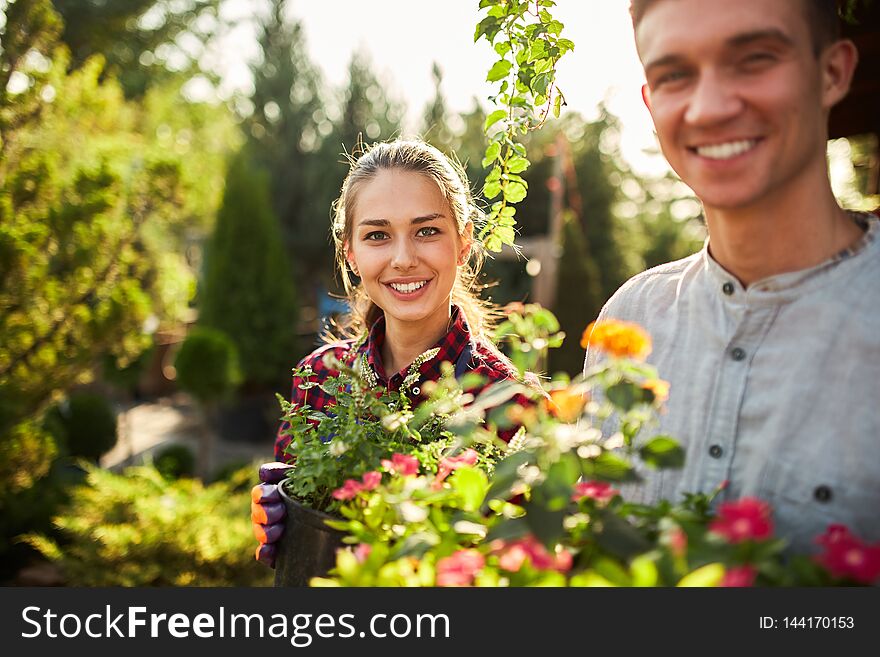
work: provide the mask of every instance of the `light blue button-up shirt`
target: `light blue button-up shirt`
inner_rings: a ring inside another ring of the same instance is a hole
[[[745,288],[708,254],[708,244],[693,256],[643,272],[630,280],[609,300],[599,316],[637,322],[652,334],[653,351],[648,360],[671,385],[669,400],[657,431],[677,438],[686,449],[686,466],[681,470],[641,470],[645,482],[624,488],[625,497],[650,504],[662,499],[680,500],[684,492],[710,492],[725,481],[730,482],[719,500],[756,496],[772,504],[777,534],[788,539],[790,550],[800,553],[816,552],[815,538],[833,523],[844,524],[865,540],[880,541],[880,238],[880,221],[872,215],[852,215],[867,230],[858,244],[816,267],[763,279]],[[602,355],[587,352],[587,368]]]

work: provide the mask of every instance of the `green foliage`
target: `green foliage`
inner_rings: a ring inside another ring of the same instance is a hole
[[[79,391],[72,394],[53,409],[53,414],[57,416],[63,442],[67,449],[68,456],[81,457],[95,462],[115,445],[117,440],[117,421],[116,414],[108,400],[104,396],[91,392]]]
[[[451,416],[462,408],[463,393],[455,382],[450,366],[443,380],[438,383],[428,382],[422,387],[429,398],[414,414],[407,396],[401,391],[389,391],[383,387],[371,388],[359,369],[348,367],[329,356],[328,365],[341,374],[321,383],[321,388],[334,396],[336,401],[331,413],[318,412],[308,405],[308,392],[302,405],[294,406],[279,396],[284,420],[288,425],[284,433],[292,438],[286,452],[295,466],[289,473],[286,488],[290,494],[312,508],[331,513],[338,510],[341,502],[332,495],[350,479],[356,480],[396,453],[416,456],[423,465],[435,471],[441,458],[460,449],[460,445],[444,427]],[[301,389],[307,391],[320,384],[309,379],[313,376],[309,368],[294,370],[294,376],[302,378]],[[479,446],[482,462],[488,464],[496,450],[492,442],[473,439]],[[410,370],[417,372],[418,364]]]
[[[165,478],[171,480],[194,476],[196,463],[194,452],[189,447],[179,444],[175,444],[163,448],[157,451],[153,459],[153,467]]]
[[[484,129],[490,141],[481,164],[490,171],[486,178],[483,193],[488,200],[500,195],[501,199],[491,205],[486,224],[478,234],[489,251],[500,251],[503,245],[514,245],[516,204],[527,196],[527,184],[521,174],[531,165],[519,137],[543,125],[551,111],[558,117],[565,98],[556,85],[556,67],[560,58],[574,47],[574,43],[560,36],[564,25],[551,16],[550,9],[556,4],[551,0],[508,2],[501,0],[480,0],[479,8],[487,10],[487,14],[477,25],[473,41],[485,38],[500,58],[490,68],[486,80],[498,83],[498,93],[490,98],[498,107],[485,118]]]
[[[220,330],[201,326],[191,329],[176,355],[174,365],[177,371],[177,381],[180,387],[194,396],[201,402],[205,404],[218,401],[229,396],[241,381],[241,375],[238,352],[232,339]]]
[[[25,541],[61,567],[69,585],[77,586],[241,586],[268,585],[272,574],[254,561],[252,549],[253,536],[248,515],[249,493],[239,485],[254,478],[251,467],[240,471],[236,481],[216,483],[206,487],[194,479],[168,480],[152,467],[133,468],[120,475],[89,466],[86,484],[72,490],[67,508],[54,519],[62,538],[55,540],[43,534],[29,534]]]
[[[199,302],[201,324],[221,330],[233,340],[238,352],[245,380],[250,383],[275,387],[288,380],[290,363],[296,348],[296,324],[298,312],[296,289],[277,219],[271,207],[268,176],[253,163],[246,150],[234,158],[229,168],[224,195],[213,235],[207,247],[204,280]]]
[[[119,79],[128,97],[140,96],[155,82],[173,75],[169,68],[198,70],[197,63],[211,37],[221,28],[218,10],[221,0],[53,0],[56,9],[63,19],[64,27],[61,39],[71,50],[74,66],[80,65],[96,54],[106,57],[109,71]],[[187,47],[180,46],[185,41]]]

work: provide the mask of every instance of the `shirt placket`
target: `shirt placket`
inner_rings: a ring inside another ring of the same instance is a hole
[[[724,354],[720,364],[715,398],[712,406],[707,435],[700,458],[700,467],[691,470],[696,481],[682,481],[685,490],[697,490],[709,492],[730,479],[737,448],[739,435],[739,416],[747,390],[750,371],[754,358],[771,325],[777,308],[750,303],[747,296],[747,305],[736,328],[724,349]],[[721,496],[735,495],[735,491],[727,490]]]

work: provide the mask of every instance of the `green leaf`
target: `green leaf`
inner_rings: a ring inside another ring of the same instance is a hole
[[[630,567],[630,571],[632,575],[632,585],[635,587],[657,587],[659,579],[659,571],[653,558],[648,555],[641,555],[632,560]]]
[[[486,119],[484,125],[484,131],[486,131],[493,125],[499,121],[505,118],[508,114],[507,110],[502,109],[498,109],[489,114]],[[500,154],[500,144],[498,144],[499,152]],[[487,155],[488,157],[488,150]]]
[[[630,576],[625,569],[616,562],[606,557],[600,557],[594,564],[594,571],[617,586],[628,587],[632,585],[632,581]]]
[[[474,42],[478,41],[484,34],[490,43],[494,40],[495,35],[500,31],[500,23],[499,19],[493,16],[488,16],[479,22],[475,29]]]
[[[581,464],[583,472],[583,476],[587,479],[595,479],[620,482],[629,481],[637,481],[638,477],[632,465],[620,455],[610,452],[604,452],[594,459],[584,459]]]
[[[516,182],[508,182],[504,189],[504,199],[509,203],[517,203],[525,199],[527,192],[526,188],[522,183]]]
[[[725,574],[725,569],[723,565],[719,563],[712,563],[697,569],[686,575],[678,582],[677,587],[714,587],[719,585]]]
[[[542,504],[531,501],[523,505],[527,512],[525,519],[528,525],[537,538],[546,545],[558,542],[565,533],[563,523],[566,513],[565,509],[556,511],[549,510]]]
[[[497,54],[502,57],[507,54],[510,50],[510,46],[509,42],[505,41],[500,41],[499,43],[495,44],[494,49]]]
[[[499,225],[494,228],[493,233],[503,244],[512,245],[515,243],[515,238],[516,236],[514,228],[510,226]]]
[[[518,156],[514,156],[507,160],[508,171],[511,173],[519,173],[526,170],[529,167],[530,163],[528,159]]]
[[[487,182],[484,188],[483,193],[486,198],[490,199],[495,197],[501,192],[502,188],[500,182]]]
[[[460,494],[463,504],[464,511],[474,511],[478,510],[483,502],[489,486],[486,475],[481,469],[467,467],[456,470],[449,479],[450,483],[456,491]]]
[[[536,94],[546,95],[550,82],[550,73],[544,72],[537,75],[531,80],[530,87]]]
[[[490,499],[496,498],[505,499],[510,495],[511,487],[518,481],[519,477],[517,472],[519,467],[529,462],[533,455],[526,451],[520,451],[507,456],[497,464],[492,479],[491,486],[486,497]]]
[[[656,436],[638,450],[642,459],[648,464],[656,468],[680,468],[684,465],[685,459],[685,452],[678,442],[670,436]]]
[[[488,251],[496,253],[502,251],[503,244],[501,240],[496,236],[490,233],[486,238],[484,242],[484,246]]]
[[[570,587],[614,587],[613,583],[592,570],[588,570],[572,577],[570,581]]]
[[[487,147],[484,158],[482,162],[483,169],[489,167],[498,157],[501,151],[501,145],[497,142],[493,142]]]
[[[560,49],[562,55],[566,52],[574,49],[575,45],[570,39],[561,38],[557,41],[557,45]]]
[[[559,118],[561,110],[562,100],[562,96],[559,94],[557,94],[554,99],[553,104],[552,111],[554,118]]]
[[[652,399],[653,393],[632,382],[625,380],[609,387],[606,392],[606,396],[611,403],[619,409],[625,412],[629,411],[638,404],[649,403]]]
[[[512,68],[512,63],[505,59],[501,59],[492,66],[487,76],[487,81],[493,82],[506,78]]]
[[[623,560],[627,561],[650,550],[652,546],[651,542],[647,539],[631,524],[611,511],[603,510],[596,513],[596,521],[601,524],[602,530],[596,533],[595,538],[598,545],[607,552]]]

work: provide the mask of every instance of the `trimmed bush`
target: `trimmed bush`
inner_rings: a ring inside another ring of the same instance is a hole
[[[52,413],[56,417],[48,422],[57,421],[55,425],[59,431],[61,440],[66,445],[69,456],[80,457],[95,462],[115,445],[117,440],[117,417],[109,401],[101,395],[89,392],[74,392],[68,399],[57,406]]]
[[[211,403],[229,396],[241,381],[242,377],[239,365],[238,351],[234,343],[228,335],[217,329],[205,327],[195,327],[188,334],[176,356],[174,365],[177,372],[177,382],[182,389],[190,393],[203,403]]]
[[[193,452],[188,446],[176,444],[170,445],[159,450],[153,459],[153,466],[167,479],[171,480],[194,476],[195,472],[196,460]]]

